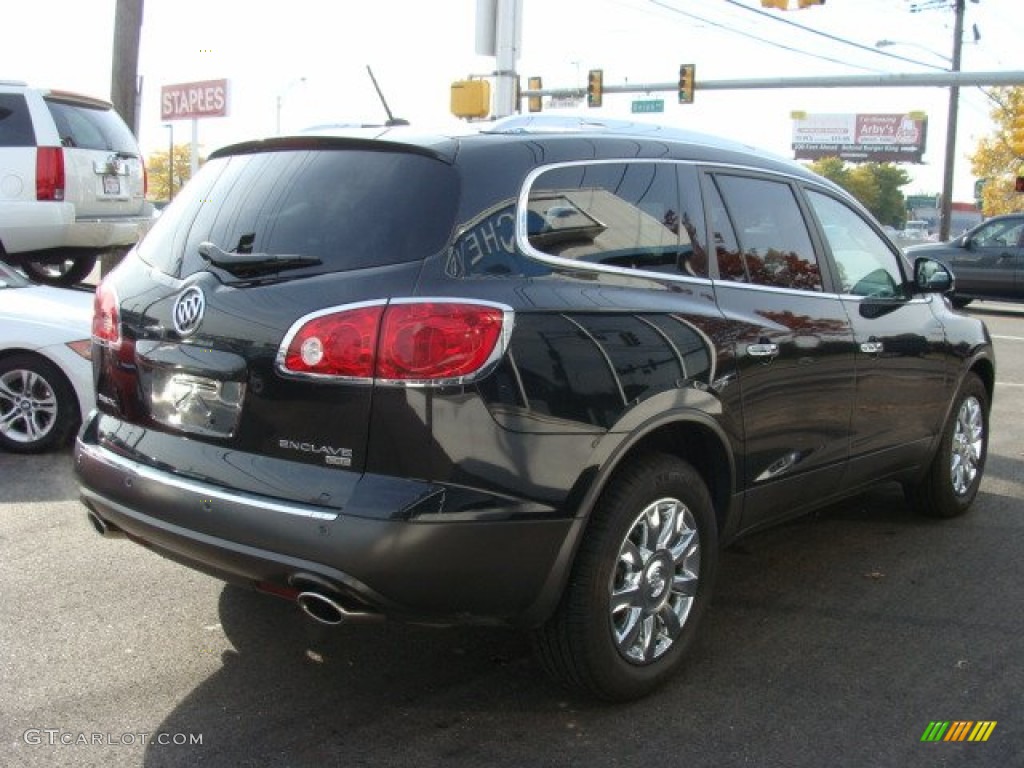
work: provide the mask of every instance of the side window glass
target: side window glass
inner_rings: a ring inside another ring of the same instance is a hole
[[[815,291],[822,291],[822,278],[808,230],[791,186],[782,182],[721,174],[714,179],[737,240],[740,265],[736,265],[727,257],[726,269],[722,269],[723,255],[719,250],[720,270],[724,279],[744,280],[755,284]],[[711,212],[713,229],[717,228],[714,205]]]
[[[813,191],[808,191],[808,198],[820,222],[838,271],[841,292],[862,296],[892,297],[900,294],[903,280],[895,255],[869,224],[855,211],[835,198]]]
[[[708,215],[710,223],[711,239],[714,245],[720,279],[741,282],[749,282],[749,278],[731,220],[716,186],[712,183],[709,187],[708,202]]]
[[[0,147],[25,147],[34,145],[34,133],[25,98],[19,94],[0,94]]]
[[[676,164],[660,162],[630,162],[626,163],[598,163],[554,168],[539,175],[530,190],[527,215],[527,237],[532,247],[548,255],[600,264],[673,274],[700,275],[706,268],[706,258],[694,223],[700,220],[698,210],[681,210]]]
[[[1020,242],[1022,230],[1024,226],[1024,220],[1004,220],[991,223],[979,229],[973,238],[973,245],[980,247],[1010,247],[1015,246]]]

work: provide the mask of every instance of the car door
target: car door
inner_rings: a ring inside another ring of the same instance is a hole
[[[968,296],[985,297],[997,299],[1024,299],[1024,251],[1021,240],[1024,236],[1024,216],[993,219],[977,229],[970,235],[964,247],[959,248],[949,263],[955,275],[957,292]]]
[[[838,197],[811,189],[806,195],[818,219],[835,267],[836,287],[853,329],[856,346],[856,383],[850,447],[851,461],[843,483],[849,488],[881,479],[924,460],[942,423],[950,386],[944,329],[933,310],[932,302],[943,301],[940,296],[915,297],[906,292],[906,279],[899,258],[865,217]]]
[[[740,470],[745,496],[743,527],[750,529],[794,514],[834,492],[841,478],[848,455],[854,392],[854,339],[849,317],[835,294],[825,294],[821,267],[796,190],[788,180],[729,172],[706,174],[704,192],[716,271],[715,292],[720,307],[734,329],[734,344],[741,393],[745,452]]]

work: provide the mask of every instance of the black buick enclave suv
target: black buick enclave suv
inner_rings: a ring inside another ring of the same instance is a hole
[[[557,678],[611,700],[645,695],[678,667],[708,606],[720,547],[739,536],[882,482],[901,482],[919,511],[944,518],[964,512],[977,494],[985,462],[995,358],[985,326],[948,307],[949,271],[927,258],[909,266],[872,218],[844,192],[796,164],[708,137],[655,126],[514,117],[464,135],[422,136],[407,128],[364,131],[362,136],[302,136],[240,144],[215,152],[135,251],[97,287],[94,329],[97,407],[77,440],[77,470],[91,523],[102,533],[126,535],[177,562],[292,600],[321,623],[390,618],[423,622],[505,624],[531,631],[542,663]]]

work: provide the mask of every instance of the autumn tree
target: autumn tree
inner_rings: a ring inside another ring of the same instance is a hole
[[[825,157],[808,165],[811,170],[827,178],[846,190],[867,208],[880,222],[901,228],[906,219],[906,203],[901,188],[910,183],[910,178],[905,170],[892,163],[864,163],[851,166],[838,157]]]
[[[168,157],[168,151],[160,151],[150,154],[147,160],[148,186],[150,198],[157,201],[169,201],[191,177],[191,153],[189,144],[175,144],[173,148],[173,169],[169,168]],[[200,165],[204,161],[200,157]]]
[[[975,152],[971,155],[972,169],[976,177],[983,180],[982,195],[982,211],[987,216],[1024,211],[1024,194],[1015,191],[1016,176],[1024,175],[1024,86],[993,88],[988,94],[995,105],[990,114],[995,126],[993,133],[979,141]]]

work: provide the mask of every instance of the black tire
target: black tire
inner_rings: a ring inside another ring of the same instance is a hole
[[[699,474],[686,462],[667,454],[647,454],[620,469],[597,503],[559,606],[547,624],[533,634],[536,655],[548,673],[561,682],[609,701],[632,700],[650,693],[678,671],[695,636],[710,597],[718,558],[717,526],[709,493]],[[671,588],[676,577],[681,590]],[[625,591],[627,582],[636,587]]]
[[[972,302],[972,298],[966,298],[953,296],[950,300],[953,307],[957,309],[961,309],[967,306]]]
[[[75,285],[81,282],[91,274],[98,259],[98,254],[79,255],[54,261],[33,260],[28,257],[21,258],[21,267],[29,277],[38,282],[58,286],[66,287]]]
[[[38,355],[22,353],[0,359],[0,446],[9,451],[20,453],[37,453],[65,446],[81,422],[77,398],[68,380],[58,367]]]
[[[916,511],[927,516],[939,518],[951,518],[965,513],[976,496],[981,483],[986,459],[989,429],[989,395],[977,374],[969,373],[962,383],[943,431],[939,445],[928,471],[918,484],[906,487],[906,496]]]

